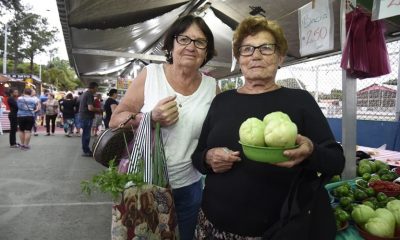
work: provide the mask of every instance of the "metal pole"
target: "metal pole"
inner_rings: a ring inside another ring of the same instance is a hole
[[[356,114],[356,106],[357,102],[356,91],[356,79],[350,77],[345,70],[342,70],[343,103],[342,106],[342,144],[346,161],[346,166],[342,175],[343,179],[353,179],[356,175],[356,158],[355,154],[356,146],[357,125]],[[346,0],[341,0],[341,19],[340,28],[341,38],[342,52],[343,54],[344,47],[346,40],[347,35],[346,30],[345,24],[346,6]]]
[[[5,75],[7,72],[7,40],[8,36],[7,38],[8,27],[8,23],[6,23],[4,27],[4,44],[3,61],[3,74]]]
[[[399,48],[398,65],[398,74],[397,83],[396,100],[395,106],[396,110],[396,121],[399,121],[400,119],[400,48]]]

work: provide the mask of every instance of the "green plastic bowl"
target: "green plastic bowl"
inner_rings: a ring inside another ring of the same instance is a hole
[[[245,156],[249,159],[255,161],[266,163],[276,163],[281,162],[288,161],[288,157],[284,156],[283,152],[288,149],[293,149],[298,147],[298,145],[289,148],[275,147],[263,147],[245,144],[239,141],[239,142],[242,146],[243,151]]]

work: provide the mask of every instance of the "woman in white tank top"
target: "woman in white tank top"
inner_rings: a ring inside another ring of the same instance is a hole
[[[201,174],[192,166],[191,155],[196,147],[202,126],[212,100],[219,90],[214,78],[202,74],[198,69],[207,63],[215,54],[213,34],[202,18],[189,15],[178,19],[170,28],[165,35],[163,50],[166,50],[167,64],[150,64],[143,69],[133,81],[122,100],[113,113],[110,122],[110,127],[114,128],[134,114],[135,118],[128,124],[137,127],[143,112],[151,112],[152,121],[161,123],[163,137],[170,181],[173,191],[174,199],[178,217],[178,223],[181,240],[192,240],[201,200],[202,192]]]

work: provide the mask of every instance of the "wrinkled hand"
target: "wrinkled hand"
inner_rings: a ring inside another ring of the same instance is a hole
[[[296,144],[300,145],[299,146],[298,148],[289,150],[285,150],[283,154],[289,158],[289,161],[274,164],[281,167],[285,167],[290,168],[294,166],[299,164],[309,157],[312,153],[314,148],[312,141],[308,138],[299,134],[298,133],[296,140]]]
[[[215,173],[222,173],[227,171],[230,170],[235,162],[241,161],[240,157],[240,152],[238,151],[232,151],[226,148],[219,147],[217,148],[213,148],[207,151],[206,158],[206,162],[212,169]]]
[[[174,96],[170,96],[160,100],[157,104],[152,111],[152,120],[155,122],[159,122],[161,126],[165,127],[168,126],[172,125],[178,121],[179,115],[178,111],[177,102],[175,101],[176,97],[176,95]]]

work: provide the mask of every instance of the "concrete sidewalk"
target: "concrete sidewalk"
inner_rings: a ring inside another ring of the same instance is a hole
[[[54,136],[44,136],[45,133],[42,128],[37,137],[32,136],[31,143],[31,149],[26,151],[9,147],[8,132],[0,136],[0,240],[110,240],[111,209],[112,203],[109,197],[101,193],[95,194],[89,197],[81,193],[80,182],[89,179],[104,168],[92,158],[82,157],[81,142],[81,137],[66,137],[60,127]]]

